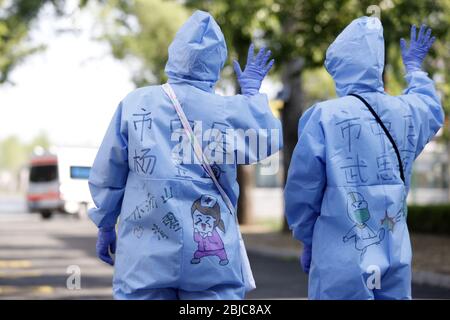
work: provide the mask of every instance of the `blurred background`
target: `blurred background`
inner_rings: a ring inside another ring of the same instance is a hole
[[[297,257],[301,249],[299,244],[293,241],[284,221],[282,192],[287,168],[297,139],[297,122],[302,113],[315,102],[335,97],[333,81],[323,67],[324,55],[328,46],[348,23],[361,15],[378,16],[383,23],[386,48],[385,88],[390,95],[400,94],[405,86],[399,43],[401,37],[409,38],[410,25],[425,23],[433,28],[437,40],[425,64],[425,68],[436,82],[446,113],[445,126],[427,146],[415,164],[410,194],[408,219],[414,251],[414,277],[413,295],[418,298],[450,298],[450,125],[448,120],[450,96],[450,0],[398,0],[368,1],[346,0],[213,0],[170,1],[156,0],[0,0],[0,298],[71,299],[111,298],[111,268],[95,258],[96,227],[86,218],[87,209],[92,205],[87,185],[90,166],[117,104],[130,91],[139,86],[163,83],[167,49],[176,31],[195,9],[208,10],[222,27],[228,46],[229,58],[216,89],[219,94],[230,95],[236,93],[236,83],[230,60],[237,59],[244,63],[250,42],[270,47],[276,57],[275,67],[263,84],[262,91],[268,94],[273,112],[283,121],[284,149],[280,157],[280,171],[274,175],[262,175],[260,165],[240,166],[241,197],[239,204],[239,215],[258,287],[248,298],[305,298],[307,294],[307,279],[300,269]]]

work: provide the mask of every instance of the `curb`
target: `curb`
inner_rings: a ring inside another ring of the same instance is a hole
[[[449,289],[450,289],[450,275],[442,274],[434,272],[429,271],[413,270],[412,282],[416,284],[423,285],[423,284],[438,287]]]
[[[442,274],[430,271],[417,270],[413,270],[412,283],[420,285],[426,285],[438,287],[448,289],[450,289],[450,275]],[[288,260],[299,259],[299,252],[294,249],[290,249],[270,247],[252,246],[247,246],[247,252],[252,253],[267,257],[283,259]]]
[[[258,254],[259,255],[272,258],[289,259],[299,259],[299,253],[298,251],[294,249],[278,248],[272,247],[250,246],[246,245],[246,250],[250,253]]]

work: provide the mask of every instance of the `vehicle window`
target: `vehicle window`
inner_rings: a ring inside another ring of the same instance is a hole
[[[48,182],[53,181],[57,179],[57,165],[41,165],[39,166],[32,166],[30,172],[30,181],[33,182]]]
[[[70,169],[70,175],[72,179],[88,179],[89,177],[90,169],[91,169],[90,167],[78,166],[71,166]]]

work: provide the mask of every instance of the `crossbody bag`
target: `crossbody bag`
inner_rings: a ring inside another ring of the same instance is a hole
[[[240,230],[235,207],[216,177],[207,158],[204,154],[201,145],[197,139],[181,106],[174,91],[169,83],[164,83],[162,87],[164,91],[171,101],[174,108],[181,122],[185,132],[193,148],[195,154],[205,172],[211,179],[218,190],[223,200],[231,214],[235,217],[236,221],[237,232],[239,237],[240,255],[241,256],[242,270],[246,292],[250,291],[256,288],[255,282],[250,265],[244,242]]]
[[[399,150],[392,136],[384,124],[381,119],[369,103],[362,97],[356,94],[350,94],[348,95],[355,97],[361,101],[368,109],[374,117],[384,132],[386,136],[392,145],[396,155],[398,161],[401,180],[405,183],[404,168]]]

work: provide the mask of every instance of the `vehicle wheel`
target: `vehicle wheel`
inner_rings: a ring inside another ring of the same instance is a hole
[[[86,219],[88,215],[87,216],[88,211],[87,204],[83,203],[81,203],[79,209],[78,214],[77,212],[77,217],[80,219]]]
[[[46,220],[51,218],[52,216],[52,212],[48,210],[40,212],[41,214],[42,219],[45,219]]]

